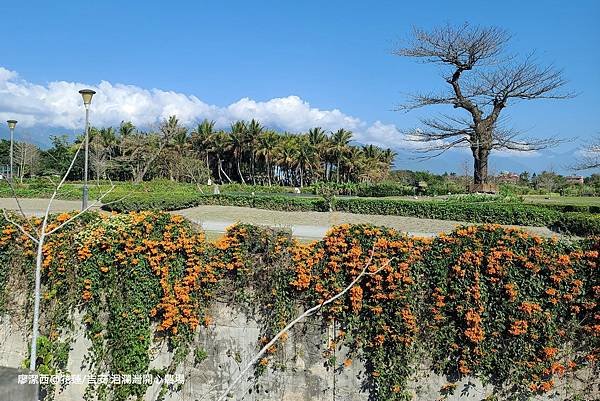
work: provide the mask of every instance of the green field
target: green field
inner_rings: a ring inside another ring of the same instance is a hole
[[[563,196],[532,195],[524,196],[524,203],[543,205],[563,205],[586,206],[600,206],[600,197],[585,197]]]

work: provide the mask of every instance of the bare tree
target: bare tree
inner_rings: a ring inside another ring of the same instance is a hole
[[[397,55],[417,58],[425,63],[432,63],[449,67],[443,78],[448,85],[447,90],[436,94],[414,94],[410,103],[400,106],[400,110],[409,110],[431,105],[449,105],[467,112],[467,116],[446,115],[436,118],[423,119],[424,128],[410,131],[407,136],[409,140],[426,143],[421,151],[427,153],[426,158],[438,156],[455,147],[470,147],[474,160],[474,185],[487,184],[488,174],[488,157],[493,150],[502,149],[517,151],[535,151],[557,145],[560,141],[555,138],[535,139],[522,137],[520,132],[506,128],[500,118],[501,112],[509,105],[518,100],[549,99],[562,99],[572,97],[572,93],[562,93],[557,91],[566,84],[561,71],[551,66],[540,66],[531,54],[518,61],[516,57],[506,55],[505,46],[510,37],[505,30],[494,27],[480,27],[464,24],[460,26],[448,25],[428,31],[418,28],[413,29],[412,40],[408,45],[395,51]]]
[[[164,120],[160,125],[157,133],[145,133],[137,131],[129,125],[126,127],[130,130],[127,135],[122,136],[120,145],[121,149],[120,154],[119,161],[129,166],[135,183],[139,183],[143,181],[144,177],[157,158],[162,154],[165,148],[177,134],[181,133],[185,128],[180,125],[178,120],[175,116],[171,116],[168,120]]]
[[[114,185],[97,200],[84,209],[52,228],[49,227],[49,217],[52,204],[62,186],[63,186],[73,167],[84,142],[82,142],[78,147],[65,174],[60,182],[56,187],[47,205],[41,225],[39,229],[33,227],[24,212],[12,184],[12,180],[7,181],[11,189],[19,211],[24,223],[23,225],[7,213],[5,209],[1,209],[5,219],[16,227],[36,245],[36,258],[35,279],[34,304],[30,358],[29,369],[35,372],[37,359],[37,341],[39,333],[40,300],[41,296],[41,274],[43,262],[43,251],[46,238],[53,234],[72,222],[86,212],[100,203],[102,199],[114,189]],[[29,226],[29,230],[25,226],[25,224]]]
[[[25,175],[28,174],[32,175],[35,174],[35,169],[37,164],[39,160],[40,153],[38,147],[30,143],[26,142],[15,142],[15,160],[17,163],[20,182],[22,183]]]
[[[206,166],[203,160],[188,156],[180,158],[177,165],[177,173],[178,177],[183,177],[196,185],[197,189],[202,193],[201,185],[205,184],[210,177],[210,172]]]
[[[576,170],[584,170],[591,169],[600,168],[600,136],[595,141],[587,146],[583,151],[583,156],[573,168]]]

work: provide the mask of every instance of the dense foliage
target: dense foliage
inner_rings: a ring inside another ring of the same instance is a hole
[[[351,144],[353,133],[344,129],[329,133],[319,127],[301,133],[278,132],[268,129],[255,120],[234,122],[228,130],[216,129],[214,121],[204,121],[190,129],[181,125],[174,115],[160,123],[156,129],[146,132],[139,130],[130,122],[124,122],[118,127],[90,128],[90,167],[95,179],[129,180],[139,182],[154,178],[167,178],[204,185],[210,177],[220,183],[230,183],[299,186],[304,186],[318,181],[337,182],[366,182],[379,181],[386,177],[394,161],[395,152],[372,145],[360,146]],[[52,137],[52,148],[43,151],[31,144],[20,141],[17,145],[17,174],[20,178],[54,174],[66,170],[77,146],[83,138],[77,138],[73,144],[64,136]],[[70,179],[80,179],[82,175],[82,157],[72,171]],[[0,145],[0,160],[6,157],[6,150]]]
[[[566,382],[573,397],[591,397],[600,373],[597,360],[600,356],[600,278],[598,260],[599,242],[594,239],[571,242],[542,238],[493,225],[463,228],[430,240],[407,237],[391,229],[363,225],[334,227],[323,240],[306,245],[295,242],[287,233],[246,225],[235,225],[213,245],[180,217],[163,213],[145,212],[109,215],[88,214],[50,238],[44,249],[42,335],[45,343],[39,362],[50,372],[64,370],[64,350],[72,340],[74,311],[81,311],[91,345],[86,361],[93,371],[118,374],[137,373],[159,376],[174,372],[191,351],[199,364],[206,356],[206,350],[192,349],[192,333],[212,323],[209,307],[218,300],[235,306],[258,320],[262,333],[256,344],[264,344],[299,312],[322,302],[346,287],[364,268],[368,273],[343,297],[321,310],[315,319],[324,329],[334,325],[336,336],[325,348],[326,363],[333,369],[343,369],[359,359],[365,366],[365,385],[374,400],[405,400],[411,396],[410,383],[417,368],[427,360],[430,368],[449,379],[440,394],[452,392],[461,377],[475,377],[493,386],[496,397],[512,399],[550,392]],[[6,309],[11,294],[30,293],[33,250],[31,243],[6,221],[2,221],[0,244],[2,263],[2,308]],[[105,400],[122,400],[145,393],[147,384],[99,385],[88,388],[87,397]],[[150,344],[166,341],[173,353],[170,364],[150,370]],[[286,365],[278,343],[256,366],[256,373]],[[52,218],[51,226],[68,219],[67,213]],[[350,351],[339,361],[341,344]],[[30,220],[28,227],[39,225],[39,219]],[[162,390],[179,391],[177,385]],[[574,372],[584,379],[578,384]]]

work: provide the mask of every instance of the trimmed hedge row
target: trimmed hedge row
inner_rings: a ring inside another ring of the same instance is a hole
[[[563,213],[574,212],[585,213],[600,214],[600,206],[596,205],[580,205],[558,204],[550,204],[540,203],[538,206],[558,211]]]
[[[591,236],[600,235],[600,215],[586,213],[570,212],[568,213],[563,213],[550,227],[552,230],[563,233],[584,236]]]
[[[511,225],[544,226],[561,233],[581,236],[600,235],[600,216],[582,212],[562,212],[554,208],[516,203],[484,202],[463,202],[417,201],[389,199],[335,198],[330,202],[323,198],[315,198],[269,195],[236,195],[230,194],[212,195],[174,192],[167,194],[134,194],[119,200],[107,199],[103,209],[121,212],[148,210],[175,210],[202,205],[213,205],[247,207],[281,211],[314,211],[323,212],[331,209],[342,212],[361,214],[391,215],[446,220],[452,220],[476,223],[490,223]]]
[[[430,201],[416,201],[373,199],[342,199],[335,200],[335,210],[353,213],[366,214],[396,215],[435,219],[464,221],[468,222],[544,226],[551,224],[559,217],[559,212],[533,206],[527,206],[519,204],[487,203],[483,202],[465,203]]]
[[[177,210],[196,206],[201,204],[198,199],[198,195],[194,193],[177,192],[154,194],[146,193],[133,193],[122,197],[116,194],[109,194],[103,200],[104,204],[103,209],[111,211],[123,212],[147,210],[162,210],[166,211]]]
[[[385,182],[373,183],[317,183],[305,188],[309,192],[316,195],[328,194],[368,197],[412,196],[418,193],[430,196],[451,193],[455,194],[460,193],[465,193],[466,188],[458,183],[451,181],[429,183],[427,187],[419,189],[412,185],[408,185],[403,183],[390,181],[383,181]]]

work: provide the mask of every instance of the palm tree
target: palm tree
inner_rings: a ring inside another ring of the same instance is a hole
[[[132,122],[128,121],[122,121],[119,128],[119,135],[122,137],[127,137],[135,133],[136,129],[136,128]]]
[[[315,154],[314,149],[311,145],[307,136],[303,135],[295,138],[296,145],[295,164],[298,169],[299,173],[299,179],[300,187],[304,187],[304,176],[307,169],[311,171],[315,161]]]
[[[220,131],[212,136],[211,145],[210,149],[215,155],[217,159],[217,172],[219,180],[222,184],[223,181],[222,176],[224,175],[230,183],[233,182],[229,176],[223,169],[223,160],[224,156],[227,152],[229,145],[229,135],[223,131]]]
[[[385,163],[389,166],[392,166],[397,155],[397,153],[391,149],[387,147],[382,153],[380,157],[381,161]]]
[[[237,172],[242,184],[246,183],[244,179],[243,175],[241,171],[241,163],[247,142],[247,127],[245,121],[237,121],[231,125],[231,130],[229,134],[229,144],[228,148],[231,152],[233,156],[237,168]]]
[[[192,146],[199,154],[205,158],[206,167],[210,171],[211,169],[209,160],[213,137],[215,133],[214,127],[216,122],[205,119],[200,123],[199,123],[195,129],[191,131],[192,141]]]
[[[277,154],[276,159],[278,165],[284,174],[284,182],[288,185],[292,185],[292,168],[297,158],[296,154],[298,150],[295,142],[291,134],[284,133],[277,149]]]
[[[346,173],[346,182],[354,181],[358,181],[358,176],[365,167],[365,157],[364,153],[362,149],[358,147],[350,147],[347,153],[347,157],[344,164]]]
[[[179,179],[179,172],[183,157],[187,156],[188,151],[191,146],[188,135],[187,129],[184,130],[177,130],[173,137],[172,142],[169,147],[169,150],[171,154],[169,158],[169,173],[171,180],[175,179],[175,178]],[[177,172],[177,177],[175,177],[175,172]]]
[[[263,132],[264,128],[256,119],[252,119],[247,127],[247,147],[249,148],[249,152],[251,167],[251,174],[253,185],[256,185],[255,174],[255,158],[256,154],[255,151],[258,139],[262,132]]]
[[[316,127],[308,130],[308,142],[313,148],[319,161],[318,165],[320,170],[326,171],[327,167],[326,166],[327,161],[326,157],[328,141],[328,137],[325,131],[320,127]],[[316,173],[320,175],[320,171]]]
[[[332,134],[331,141],[332,146],[331,151],[336,161],[336,182],[340,183],[339,182],[340,164],[346,152],[347,152],[349,143],[352,138],[353,133],[342,128],[341,128]]]
[[[266,167],[268,185],[271,186],[272,184],[271,176],[272,172],[271,162],[274,157],[276,149],[279,143],[279,135],[274,131],[269,130],[264,132],[258,137],[256,153],[259,156],[263,156],[265,163],[265,169]]]

